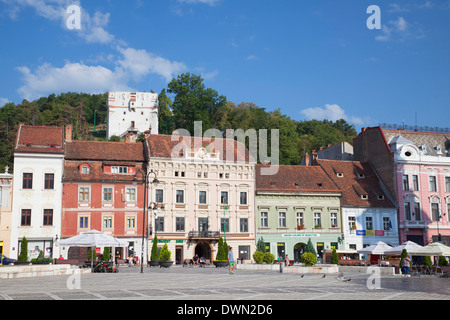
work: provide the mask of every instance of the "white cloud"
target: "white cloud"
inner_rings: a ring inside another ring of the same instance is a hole
[[[424,32],[422,28],[416,24],[412,24],[408,22],[402,17],[398,17],[398,19],[389,21],[386,25],[382,25],[382,29],[381,30],[382,34],[375,37],[376,41],[405,40],[415,40],[424,38]]]
[[[9,99],[7,98],[0,97],[0,107],[4,106],[5,104],[9,102]]]
[[[342,119],[355,124],[363,126],[364,122],[361,118],[347,115],[343,109],[338,105],[334,104],[330,105],[331,104],[326,104],[323,108],[319,107],[315,108],[310,108],[304,109],[300,111],[306,118],[310,120],[314,119],[319,120],[327,119],[331,121],[336,121]]]

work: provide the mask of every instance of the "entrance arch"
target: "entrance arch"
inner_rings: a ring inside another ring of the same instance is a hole
[[[209,243],[204,242],[200,242],[196,245],[194,254],[197,254],[199,258],[203,257],[206,259],[212,260],[211,259],[211,247]]]
[[[296,243],[294,247],[294,261],[297,262],[301,262],[301,256],[304,252],[306,245],[305,243]]]

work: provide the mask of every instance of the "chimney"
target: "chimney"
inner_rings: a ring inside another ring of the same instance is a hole
[[[128,132],[125,136],[125,142],[128,143],[136,143],[137,137],[135,133],[133,132]]]
[[[306,153],[305,156],[305,166],[309,166],[310,164],[310,157],[308,153]]]
[[[68,142],[72,142],[73,128],[71,124],[65,126],[65,141]]]

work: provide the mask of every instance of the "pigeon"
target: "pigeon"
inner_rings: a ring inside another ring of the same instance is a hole
[[[305,276],[303,275],[299,276],[302,278]]]
[[[343,282],[347,282],[351,281],[351,278],[346,279],[342,280]]]
[[[326,274],[325,274],[320,278],[325,278],[326,276]]]

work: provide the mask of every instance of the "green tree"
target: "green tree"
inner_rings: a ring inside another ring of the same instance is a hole
[[[256,250],[262,252],[262,253],[266,253],[266,246],[262,237],[258,240]]]
[[[171,251],[168,250],[168,247],[166,242],[160,252],[159,259],[159,261],[170,261],[171,255]]]
[[[103,253],[103,261],[109,261],[111,257],[111,248],[109,247],[105,247]]]
[[[316,250],[315,250],[311,240],[311,238],[309,238],[304,250],[304,252],[308,252],[313,253],[316,257]]]
[[[172,101],[167,95],[164,88],[159,95],[158,100],[158,110],[159,130],[159,134],[165,134],[170,135],[176,129],[175,124],[175,120],[171,109],[172,105]]]
[[[158,241],[156,234],[153,240],[153,243],[151,253],[151,261],[159,261],[159,256],[157,244],[158,242]]]
[[[339,263],[338,256],[335,248],[334,250],[333,248],[332,253],[331,260],[331,264],[337,264]]]
[[[20,249],[20,253],[18,257],[18,261],[23,262],[27,262],[28,260],[28,240],[24,237],[23,236],[21,243]]]

